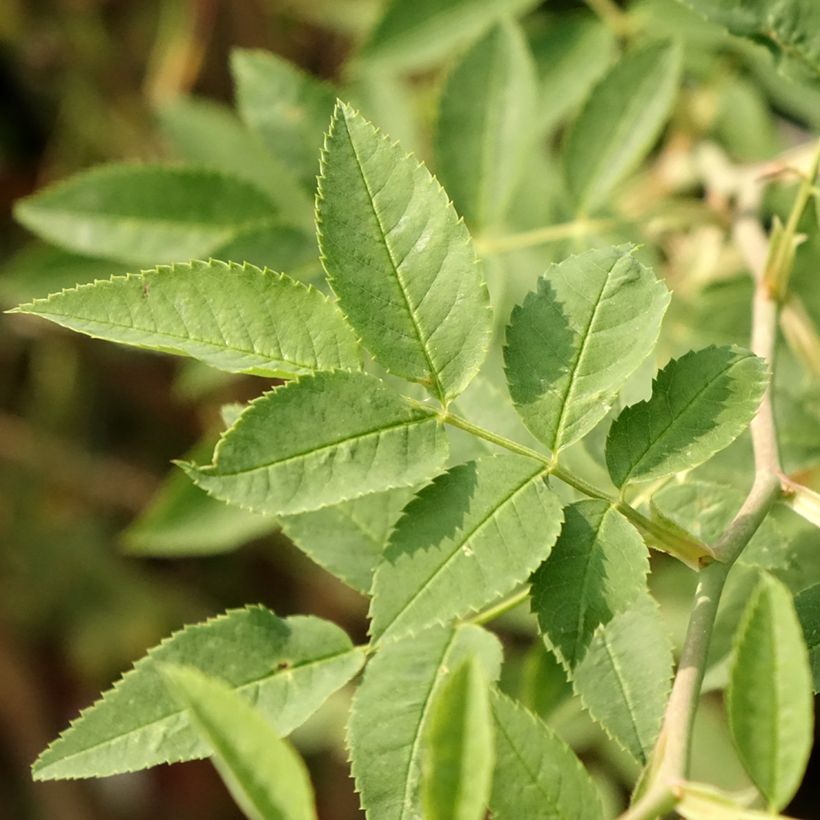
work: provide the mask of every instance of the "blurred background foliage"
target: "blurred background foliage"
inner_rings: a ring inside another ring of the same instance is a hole
[[[359,641],[365,637],[366,600],[314,565],[267,521],[208,508],[168,464],[219,431],[221,407],[259,394],[259,379],[226,376],[196,365],[92,342],[43,323],[3,320],[0,329],[0,804],[11,819],[235,818],[238,813],[207,763],[192,763],[94,782],[32,784],[27,766],[58,730],[149,647],[181,625],[247,602],[262,602],[282,615],[305,611],[333,620]],[[11,218],[12,202],[47,183],[106,160],[180,158],[257,178],[265,162],[230,109],[233,95],[229,58],[234,47],[268,49],[337,86],[394,137],[429,161],[437,100],[453,49],[420,67],[406,62],[353,72],[348,59],[378,19],[384,3],[373,0],[3,0],[0,10],[0,296],[3,307],[80,282],[125,271],[122,262],[79,257],[29,240]],[[808,140],[820,127],[820,88],[782,78],[765,49],[729,38],[672,0],[635,0],[627,19],[657,36],[673,35],[684,40],[686,79],[660,147],[619,192],[618,211],[643,227],[640,234],[623,230],[600,240],[645,242],[642,254],[664,274],[677,296],[666,322],[661,359],[714,342],[747,343],[751,282],[726,238],[725,203],[707,201],[687,177],[689,163],[710,163],[709,145],[738,164],[765,160]],[[544,135],[513,202],[509,220],[518,231],[571,220],[557,163],[564,127],[618,55],[617,36],[580,1],[528,2],[524,23],[540,79],[537,111]],[[798,250],[794,282],[799,295],[778,364],[780,434],[787,468],[818,489],[820,457],[817,324],[820,320],[820,236],[815,205],[800,226],[808,238]],[[623,806],[635,768],[570,701],[564,674],[534,635],[531,619],[521,610],[502,622],[507,654],[504,685],[553,723],[589,763],[613,812]],[[295,737],[312,770],[322,819],[359,817],[341,741],[344,693],[328,703]],[[493,255],[486,269],[501,323],[547,263],[578,248],[572,239]],[[732,749],[717,694],[703,708],[696,737],[694,776],[734,790],[750,787]],[[820,546],[816,533],[786,512],[773,521],[793,546],[789,565],[775,568],[797,590],[820,577]],[[677,641],[681,636],[695,580],[682,566],[655,553],[652,581]],[[318,270],[313,239],[282,235],[274,249],[252,236],[234,253],[309,277]],[[710,686],[719,688],[733,616],[755,578],[739,570],[718,637]],[[732,481],[750,460],[748,442],[742,440],[698,471],[703,481]],[[801,817],[818,816],[816,765],[789,812]],[[494,413],[493,388],[480,380],[462,400],[475,417]],[[768,189],[767,217],[788,212],[794,180],[787,176]],[[589,474],[601,468],[584,444],[572,455]],[[643,396],[654,362],[631,385],[630,401]],[[175,560],[144,557],[161,551]]]

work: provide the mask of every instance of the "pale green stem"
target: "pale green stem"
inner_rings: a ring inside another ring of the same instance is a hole
[[[529,594],[530,588],[527,586],[520,590],[504,598],[496,604],[486,609],[469,619],[470,623],[481,625],[496,619],[515,608],[526,600]]]
[[[577,239],[594,232],[609,230],[616,227],[618,223],[613,220],[596,220],[578,219],[569,222],[551,225],[529,231],[495,237],[491,236],[479,237],[475,240],[476,249],[480,255],[487,255],[498,254],[527,248],[567,239]]]

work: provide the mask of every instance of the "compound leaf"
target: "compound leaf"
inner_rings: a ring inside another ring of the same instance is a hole
[[[550,556],[532,576],[531,604],[546,642],[569,672],[582,660],[597,628],[607,623],[617,614],[629,608],[647,590],[646,579],[649,568],[647,550],[640,535],[626,519],[606,502],[597,500],[586,500],[565,507],[563,528]]]
[[[421,785],[423,816],[429,820],[483,820],[490,791],[493,766],[493,727],[488,682],[482,669],[474,657],[470,657],[448,675],[438,690],[430,708],[430,715],[422,741],[422,776]]]
[[[583,658],[573,671],[573,686],[591,716],[628,752],[639,762],[645,763],[657,739],[669,693],[673,662],[671,645],[654,602],[646,596],[631,608],[615,615],[609,622],[597,628]]]
[[[624,246],[594,249],[552,265],[538,282],[538,288],[513,310],[507,333],[505,363],[510,393],[522,419],[533,434],[555,453],[583,437],[607,414],[621,387],[653,349],[670,296],[664,284],[633,256],[634,247]]]
[[[164,664],[192,665],[203,673],[219,677],[249,700],[271,721],[280,735],[288,734],[310,716],[327,697],[350,680],[362,666],[365,657],[344,632],[332,623],[316,618],[298,616],[282,619],[262,607],[246,607],[179,631],[154,648],[66,730],[33,764],[33,775],[36,780],[95,777],[134,771],[159,764],[205,757],[210,751],[191,724],[187,714],[166,691],[160,671]]]
[[[510,20],[496,25],[466,53],[447,79],[441,100],[435,150],[438,175],[458,211],[474,229],[497,225],[503,220],[520,177],[533,134],[536,89],[535,68],[525,39],[519,28]]]
[[[820,583],[817,583],[803,590],[795,597],[794,604],[803,632],[804,640],[808,648],[813,677],[815,692],[820,692]]]
[[[764,361],[745,350],[732,345],[692,351],[666,365],[657,376],[649,399],[625,408],[612,424],[606,444],[606,460],[611,478],[618,488],[630,482],[655,479],[696,467],[727,446],[744,430],[755,414],[767,384],[767,369]]]
[[[17,312],[34,314],[90,336],[141,348],[194,357],[218,369],[287,379],[318,370],[361,369],[361,359],[357,340],[334,304],[321,293],[282,274],[248,265],[211,260],[164,266],[147,271],[81,285],[16,308]]]
[[[80,173],[17,202],[14,215],[21,223],[39,236],[70,251],[137,264],[173,263],[208,256],[243,230],[277,215],[277,207],[262,190],[245,180],[210,170],[151,164],[122,163],[106,165]]]
[[[374,376],[338,371],[307,376],[269,392],[250,403],[234,425],[224,433],[215,450],[212,464],[204,467],[186,463],[180,465],[198,485],[217,498],[250,510],[275,515],[286,515],[313,510],[383,490],[418,484],[438,472],[448,456],[446,435],[434,414],[394,393]]]
[[[492,707],[495,720],[496,760],[490,804],[493,816],[499,820],[518,820],[525,817],[530,820],[603,820],[604,814],[599,794],[588,773],[570,748],[541,720],[515,701],[496,691],[493,696]]]
[[[664,43],[654,43],[626,54],[595,87],[569,133],[564,150],[565,169],[568,188],[580,213],[594,211],[604,204],[615,186],[637,166],[652,146],[669,115],[677,93],[681,68],[681,53],[677,46]]]
[[[736,637],[735,653],[726,698],[730,729],[740,757],[749,775],[765,797],[772,812],[788,804],[801,782],[812,744],[813,732],[812,682],[808,656],[799,620],[788,588],[772,576],[764,574],[754,597],[750,600]]]
[[[338,104],[326,139],[317,202],[317,228],[324,261],[333,288],[351,324],[378,361],[395,374],[425,384],[444,404],[459,394],[477,372],[485,356],[491,328],[488,294],[479,269],[470,237],[441,188],[425,168],[344,103]]]
[[[559,532],[562,519],[561,504],[545,483],[543,463],[517,455],[490,456],[455,467],[430,482],[406,507],[391,536],[383,559],[374,576],[371,631],[375,639],[396,639],[437,622],[442,623],[478,609],[517,587],[547,557]]]
[[[501,646],[493,635],[479,627],[467,624],[448,627],[433,627],[408,640],[394,642],[384,646],[368,665],[361,685],[354,698],[348,726],[348,738],[353,770],[362,805],[371,820],[408,820],[422,816],[421,796],[422,740],[426,733],[432,705],[447,673],[468,658],[475,657],[489,682],[498,678],[501,660]]]
[[[236,802],[250,820],[309,820],[316,817],[312,789],[307,769],[301,759],[254,707],[221,680],[207,676],[195,668],[175,665],[161,667],[161,673],[172,696],[186,711],[191,723],[214,754],[213,762]]]

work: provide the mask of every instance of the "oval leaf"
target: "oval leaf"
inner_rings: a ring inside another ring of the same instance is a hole
[[[816,583],[799,593],[795,598],[794,604],[803,632],[804,640],[808,648],[813,677],[815,692],[820,692],[820,583]]]
[[[491,319],[487,290],[480,273],[470,237],[444,192],[422,164],[404,152],[347,105],[338,104],[324,148],[317,204],[317,227],[325,267],[343,310],[366,346],[382,365],[399,376],[423,383],[444,404],[465,388],[483,362],[489,340]]]

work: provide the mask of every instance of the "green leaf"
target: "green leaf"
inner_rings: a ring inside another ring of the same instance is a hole
[[[249,820],[309,820],[316,817],[312,788],[307,770],[302,760],[255,708],[228,686],[219,680],[202,674],[198,669],[184,666],[171,665],[161,667],[161,674],[174,699],[186,710],[190,721],[214,754],[213,762],[236,802]]]
[[[338,103],[326,140],[317,200],[317,227],[324,263],[343,310],[364,343],[382,365],[395,374],[425,384],[444,404],[459,394],[477,372],[485,356],[492,326],[487,290],[479,270],[470,236],[449,202],[446,194],[425,168],[344,103]]]
[[[524,168],[527,151],[532,145],[536,91],[535,69],[527,44],[519,28],[512,21],[504,21],[494,27],[465,54],[447,79],[441,99],[435,147],[437,173],[457,210],[474,229],[497,225],[503,221]]]
[[[772,576],[764,575],[754,597],[749,602],[736,639],[735,656],[726,697],[730,728],[741,760],[755,784],[765,797],[771,810],[776,811],[788,804],[801,782],[811,748],[813,735],[813,712],[811,671],[801,628],[789,590]]]
[[[608,623],[614,616],[630,607],[643,594],[647,593],[646,578],[649,569],[647,550],[640,535],[626,519],[606,502],[587,499],[564,508],[565,521],[557,542],[550,556],[532,576],[531,603],[545,641],[570,672],[582,660],[597,628]]]
[[[653,43],[625,55],[595,88],[569,133],[564,150],[565,169],[568,188],[580,213],[595,211],[605,203],[614,187],[637,166],[651,148],[670,114],[678,89],[681,67],[681,55],[679,47],[665,43]]]
[[[562,519],[561,504],[545,483],[543,463],[516,455],[489,456],[454,467],[428,484],[406,507],[391,536],[383,559],[374,576],[371,632],[375,639],[396,639],[435,623],[443,623],[477,610],[516,588],[547,557],[559,532]]]
[[[480,36],[497,21],[507,16],[521,15],[537,4],[536,0],[418,0],[410,4],[404,0],[390,0],[381,19],[374,28],[358,56],[373,67],[410,70],[426,67]]]
[[[308,376],[267,393],[252,402],[217,444],[212,465],[180,464],[195,483],[217,498],[253,511],[279,515],[307,512],[379,491],[422,483],[441,468],[448,455],[446,435],[435,414],[419,405],[411,404],[374,377],[360,373],[334,372]]]
[[[357,341],[334,304],[316,290],[267,269],[212,260],[168,266],[79,286],[16,308],[16,312],[35,314],[90,336],[142,348],[194,357],[218,369],[287,379],[318,370],[360,369],[361,361]]]
[[[493,681],[498,677],[501,660],[501,645],[493,635],[479,627],[467,624],[445,628],[433,627],[408,640],[392,642],[380,650],[368,665],[361,685],[354,699],[348,726],[348,739],[354,775],[362,804],[370,820],[407,820],[422,816],[420,785],[422,760],[422,740],[426,733],[432,706],[447,673],[468,658],[475,657],[488,680]]]
[[[574,688],[591,716],[624,749],[642,764],[646,762],[659,733],[669,692],[673,666],[672,649],[656,605],[647,597],[629,609],[615,615],[608,623],[597,628],[582,660],[576,666],[573,673]]]
[[[124,163],[107,165],[83,172],[17,202],[14,213],[21,223],[40,237],[76,253],[109,258],[128,263],[149,265],[185,261],[197,257],[206,257],[242,230],[276,216],[276,206],[260,189],[244,180],[209,170],[151,164]]]
[[[493,729],[488,682],[475,657],[466,660],[443,681],[432,702],[428,723],[422,741],[422,778],[421,785],[423,816],[428,820],[483,820],[490,793],[494,757],[493,750]]]
[[[603,820],[603,809],[598,792],[588,773],[570,748],[541,720],[517,703],[499,692],[494,692],[492,704],[496,727],[496,762],[491,800],[492,817],[500,820]]]
[[[680,800],[675,807],[675,812],[686,820],[763,820],[775,817],[772,813],[748,808],[741,804],[732,796],[710,785],[691,782],[680,783]]]
[[[402,510],[413,495],[413,489],[403,487],[365,496],[313,511],[281,518],[282,530],[307,555],[330,572],[363,594],[370,594],[374,570],[381,559],[388,537]]]
[[[794,599],[794,606],[803,631],[804,640],[808,648],[815,692],[820,692],[820,583],[817,583],[800,592]]]
[[[345,633],[333,624],[314,617],[293,617],[281,619],[262,607],[246,607],[179,631],[154,648],[66,730],[32,765],[35,780],[94,777],[134,771],[159,764],[205,757],[210,752],[191,725],[187,715],[168,694],[162,682],[160,666],[173,663],[193,666],[206,674],[222,678],[261,710],[283,736],[304,722],[330,695],[354,677],[364,663],[364,652],[353,646]]]
[[[621,387],[654,348],[670,295],[664,284],[633,256],[634,247],[626,245],[592,250],[550,266],[538,283],[538,291],[528,294],[522,305],[514,308],[507,331],[505,362],[511,397],[528,429],[555,453],[586,435],[609,411]]]
[[[670,361],[655,378],[651,398],[625,408],[612,424],[607,441],[606,460],[611,478],[618,488],[630,482],[656,479],[698,466],[731,443],[746,427],[754,416],[767,385],[767,369],[764,361],[739,347],[711,347],[687,353],[679,359]]]
[[[313,229],[310,233],[274,220],[238,231],[230,240],[216,249],[211,255],[215,259],[241,263],[246,262],[261,268],[268,268],[275,271],[286,271],[295,278],[304,279],[313,274],[317,281],[323,273],[320,265]]]

